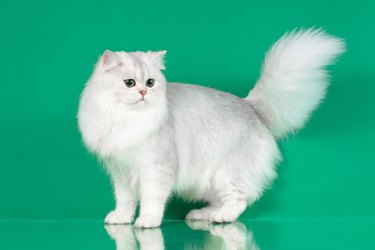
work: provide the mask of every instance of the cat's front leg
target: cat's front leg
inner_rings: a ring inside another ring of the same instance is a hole
[[[113,211],[109,212],[105,219],[105,224],[129,224],[133,221],[136,209],[136,201],[134,196],[126,186],[124,183],[114,183],[114,189],[116,201],[116,207]]]
[[[105,224],[130,224],[134,220],[135,210],[136,212],[137,201],[135,196],[127,182],[122,170],[116,166],[111,166],[107,167],[110,173],[112,181],[115,197],[116,202],[116,206],[114,210],[108,213],[105,219]]]
[[[150,228],[159,227],[161,223],[167,199],[170,194],[173,181],[174,181],[174,176],[171,169],[166,166],[155,166],[149,169],[149,171],[145,171],[140,177],[140,184],[139,188],[140,194],[140,216],[136,219],[135,226],[139,228]]]

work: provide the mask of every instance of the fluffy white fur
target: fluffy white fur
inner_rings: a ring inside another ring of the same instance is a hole
[[[191,211],[185,218],[193,220],[207,220],[213,222],[230,222],[236,220],[245,209],[261,196],[263,192],[276,176],[275,166],[281,158],[276,139],[302,127],[310,114],[323,98],[328,84],[327,75],[324,67],[344,50],[344,43],[339,39],[329,36],[320,30],[294,31],[285,35],[271,48],[267,54],[259,81],[247,97],[243,99],[233,95],[201,86],[177,83],[167,83],[162,71],[164,67],[163,58],[165,51],[155,52],[114,52],[106,51],[99,61],[82,94],[78,114],[79,126],[85,144],[104,164],[112,180],[116,201],[116,208],[106,216],[105,222],[109,224],[132,223],[138,202],[140,205],[140,214],[135,223],[137,227],[158,227],[161,222],[166,201],[173,191],[188,200],[203,200],[207,202],[207,207]],[[133,79],[137,82],[134,87],[126,87],[123,81],[127,79]],[[149,79],[155,79],[154,87],[146,87],[145,83]],[[139,91],[148,91],[143,100]]]

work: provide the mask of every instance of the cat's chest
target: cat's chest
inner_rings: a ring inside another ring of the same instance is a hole
[[[104,114],[99,112],[91,116],[88,120],[91,120],[90,124],[92,124],[91,131],[87,136],[92,137],[87,140],[94,145],[91,146],[97,154],[103,157],[110,156],[122,156],[128,152],[133,151],[137,146],[146,143],[155,134],[162,124],[165,118],[164,116],[164,112],[161,108],[160,110],[149,110],[141,111],[138,113],[132,113],[111,111]]]

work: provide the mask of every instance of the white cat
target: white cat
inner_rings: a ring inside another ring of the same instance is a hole
[[[136,227],[158,227],[161,223],[166,201],[173,191],[187,200],[202,200],[208,203],[207,207],[191,211],[185,218],[191,220],[207,220],[211,222],[234,222],[246,208],[258,199],[276,176],[275,166],[281,159],[276,139],[281,138],[302,127],[324,96],[328,85],[327,73],[324,67],[332,62],[334,58],[344,51],[344,42],[321,31],[311,29],[306,31],[295,31],[284,35],[271,49],[266,56],[259,81],[247,97],[243,99],[228,93],[201,86],[177,83],[167,83],[162,71],[164,67],[163,58],[167,51],[151,52],[114,52],[106,51],[100,59],[82,94],[78,114],[79,126],[85,145],[104,163],[113,183],[116,202],[116,209],[109,213],[104,221],[108,224],[132,223],[138,202],[140,202],[140,214],[135,223]]]

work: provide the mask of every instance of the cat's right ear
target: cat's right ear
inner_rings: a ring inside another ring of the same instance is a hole
[[[103,54],[101,58],[101,63],[104,70],[109,70],[122,65],[122,63],[120,59],[116,54],[109,50],[106,50]]]

